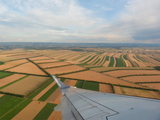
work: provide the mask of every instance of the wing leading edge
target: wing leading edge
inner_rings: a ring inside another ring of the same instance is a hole
[[[71,87],[64,84],[53,75],[52,76],[53,78],[61,89],[63,96],[61,99],[61,104],[62,116],[63,120],[160,120],[160,100],[152,99],[137,97],[121,95],[99,92],[87,90]]]

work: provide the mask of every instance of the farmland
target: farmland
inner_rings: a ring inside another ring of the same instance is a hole
[[[46,120],[54,119],[61,120],[61,112],[57,111],[53,111],[53,108],[59,104],[61,96],[61,92],[57,85],[53,80],[50,75],[54,74],[63,82],[68,85],[73,86],[79,88],[116,94],[118,94],[134,96],[150,98],[156,99],[160,99],[160,66],[160,52],[159,48],[117,48],[89,48],[84,46],[81,48],[69,48],[71,47],[56,50],[56,49],[41,50],[29,49],[26,50],[22,49],[5,50],[1,50],[0,57],[0,102],[2,103],[0,106],[0,111],[4,111],[0,113],[0,119],[4,120],[9,119],[15,120],[24,118],[37,120],[41,119]]]

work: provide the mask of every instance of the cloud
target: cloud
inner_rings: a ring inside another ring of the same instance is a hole
[[[0,41],[4,41],[4,39],[10,41],[21,40],[31,42],[33,41],[38,42],[38,41],[59,42],[87,42],[149,42],[157,42],[160,38],[160,17],[158,12],[160,11],[160,0],[145,1],[147,0],[125,0],[121,1],[117,0],[113,1],[107,0],[102,2],[89,0],[85,2],[87,5],[79,4],[83,1],[79,0],[0,0],[0,7],[1,8],[0,15],[0,36],[7,36],[4,38],[0,37]],[[86,6],[90,4],[90,8]]]

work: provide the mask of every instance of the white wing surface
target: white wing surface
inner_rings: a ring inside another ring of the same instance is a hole
[[[63,120],[160,120],[160,100],[152,99],[137,97],[122,95],[121,95],[99,92],[87,90],[71,87],[64,84],[54,76],[52,76],[60,87],[63,94],[63,96],[61,99],[61,104],[62,116]]]

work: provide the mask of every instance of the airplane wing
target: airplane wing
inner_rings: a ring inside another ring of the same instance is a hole
[[[62,92],[63,96],[61,99],[61,106],[62,116],[63,120],[160,120],[160,100],[154,99],[145,98],[129,96],[124,95],[120,95],[108,93],[99,92],[88,90],[81,89],[69,86],[66,85],[59,80],[53,75],[52,76],[55,81],[56,81]]]

